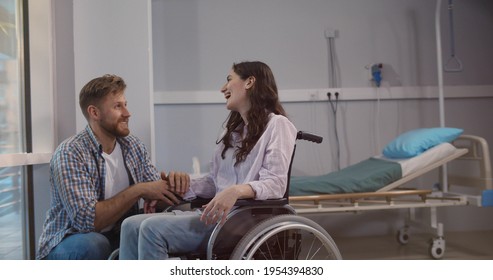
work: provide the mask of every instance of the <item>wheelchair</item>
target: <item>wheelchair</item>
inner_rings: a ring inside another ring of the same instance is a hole
[[[223,225],[217,224],[210,235],[205,252],[193,252],[179,256],[172,256],[179,259],[236,260],[310,260],[343,259],[335,243],[326,230],[310,219],[297,215],[295,209],[289,205],[289,180],[296,147],[295,144],[288,172],[287,190],[283,198],[267,200],[242,199],[237,201],[234,209],[228,215],[226,221]],[[322,137],[301,131],[298,131],[296,140],[306,140],[317,143],[322,143]],[[189,202],[190,209],[199,208],[209,201],[199,198]],[[119,251],[115,251],[109,259],[116,259]],[[169,207],[164,211],[172,211],[175,207]]]

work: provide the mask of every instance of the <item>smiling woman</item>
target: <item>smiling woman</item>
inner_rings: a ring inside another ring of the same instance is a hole
[[[230,111],[223,127],[223,133],[216,141],[216,147],[213,154],[209,174],[190,180],[190,188],[181,196],[185,200],[191,200],[199,197],[212,199],[198,211],[176,211],[165,213],[137,215],[125,219],[122,224],[119,257],[123,259],[166,259],[184,253],[204,250],[203,245],[212,233],[216,224],[224,224],[229,213],[233,210],[238,199],[250,198],[257,200],[278,199],[283,197],[286,192],[289,166],[297,131],[292,122],[286,117],[286,113],[278,98],[278,92],[273,73],[268,65],[259,61],[247,61],[233,64],[227,76],[226,82],[220,89],[226,99],[226,108]]]

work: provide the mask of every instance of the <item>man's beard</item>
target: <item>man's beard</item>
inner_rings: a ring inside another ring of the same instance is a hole
[[[110,134],[115,136],[116,137],[125,137],[129,135],[130,133],[130,131],[128,125],[128,120],[126,128],[123,129],[119,127],[121,125],[121,121],[117,122],[119,123],[114,124],[110,124],[104,123],[104,122],[100,124],[102,128],[108,132]]]

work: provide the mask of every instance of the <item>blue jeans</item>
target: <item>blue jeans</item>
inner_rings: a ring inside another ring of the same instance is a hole
[[[128,218],[123,221],[121,229],[120,248],[119,257],[121,260],[138,259],[168,259],[170,255],[178,255],[202,250],[205,251],[208,236],[210,236],[215,225],[206,226],[200,219],[201,212],[195,211],[181,211],[177,210],[173,212],[135,215]]]
[[[66,236],[44,259],[49,260],[103,260],[108,258],[112,250],[109,239],[101,233],[93,232],[87,233],[79,233]]]

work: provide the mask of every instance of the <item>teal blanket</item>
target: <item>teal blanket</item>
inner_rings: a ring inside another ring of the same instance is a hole
[[[365,192],[373,192],[401,178],[402,174],[401,166],[397,163],[374,158],[370,158],[345,168],[339,171],[317,176],[307,176],[291,177],[289,195],[294,196],[329,194]]]

